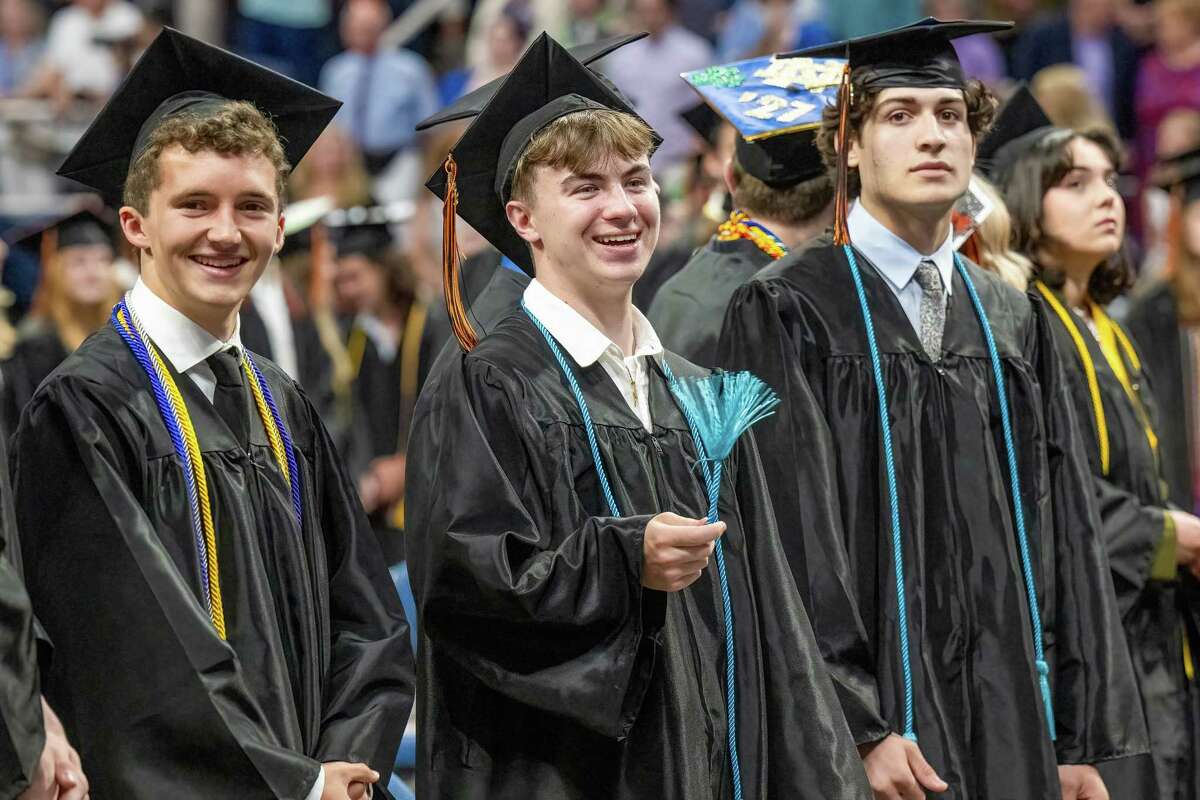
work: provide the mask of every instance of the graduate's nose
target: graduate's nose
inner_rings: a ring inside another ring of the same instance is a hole
[[[222,209],[215,213],[212,223],[207,233],[207,237],[211,244],[218,246],[235,247],[241,243],[241,232],[236,222],[234,209]]]
[[[922,114],[917,123],[918,127],[918,146],[923,150],[928,150],[936,152],[942,149],[947,143],[946,135],[942,125],[936,113]]]
[[[630,220],[637,214],[637,210],[632,199],[624,187],[618,187],[608,192],[603,214],[606,221],[619,222],[626,222]]]

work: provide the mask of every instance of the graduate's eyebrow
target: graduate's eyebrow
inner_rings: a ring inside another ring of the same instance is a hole
[[[877,109],[882,111],[896,105],[906,108],[918,107],[922,104],[917,97],[909,95],[889,97],[878,104]],[[951,106],[966,108],[966,100],[959,94],[954,95],[947,95],[939,98],[934,105],[937,109]]]
[[[601,182],[608,177],[598,172],[586,172],[584,173],[572,173],[563,178],[561,185],[566,185],[574,181],[589,182]],[[640,175],[645,175],[650,173],[650,167],[645,164],[637,163],[632,166],[623,173],[622,178],[623,180]]]
[[[216,196],[215,192],[204,189],[183,189],[173,195],[169,199],[169,203],[174,204],[191,199],[210,199]],[[251,190],[237,195],[237,202],[244,202],[248,200],[263,202],[274,206],[275,200],[274,195],[257,190]]]

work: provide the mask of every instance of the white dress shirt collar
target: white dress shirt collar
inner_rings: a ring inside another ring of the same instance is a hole
[[[925,260],[931,260],[938,269],[947,297],[951,294],[954,261],[953,230],[949,231],[945,240],[933,254],[927,256],[923,255],[873,217],[860,202],[856,201],[847,218],[850,237],[853,246],[865,255],[880,274],[898,291],[904,289],[914,277],[917,267]]]
[[[243,348],[240,336],[240,317],[236,319],[234,332],[228,341],[221,341],[154,293],[139,277],[133,288],[127,296],[127,305],[140,322],[145,332],[178,373],[183,374],[205,361],[210,356],[226,348]]]
[[[624,358],[624,352],[602,332],[567,303],[549,291],[535,277],[524,291],[523,298],[525,305],[542,323],[562,346],[582,368],[595,364],[608,349],[618,358]],[[637,308],[633,307],[634,357],[657,356],[663,354],[663,347],[650,322]]]

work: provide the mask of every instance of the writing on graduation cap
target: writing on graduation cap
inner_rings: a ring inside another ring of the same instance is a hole
[[[817,127],[820,123],[824,105],[835,103],[846,60],[839,58],[776,57],[765,56],[684,73],[680,76],[691,85],[712,108],[738,130],[748,142]]]

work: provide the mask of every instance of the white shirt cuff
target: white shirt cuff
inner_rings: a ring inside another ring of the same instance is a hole
[[[318,776],[313,786],[304,800],[320,800],[325,786],[325,773],[322,766],[319,770]]]

